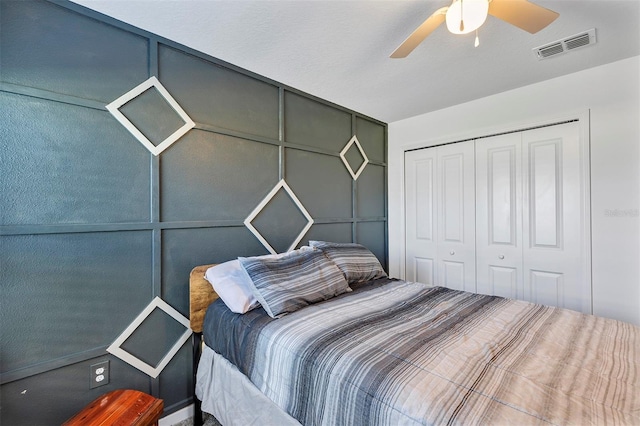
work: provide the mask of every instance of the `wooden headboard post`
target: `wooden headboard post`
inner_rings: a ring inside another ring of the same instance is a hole
[[[219,297],[213,289],[212,285],[205,279],[205,271],[216,264],[196,266],[191,272],[189,281],[190,283],[190,327],[194,333],[202,333],[202,328],[205,314],[209,305]]]
[[[195,409],[194,418],[194,426],[202,426],[203,422],[202,417],[201,403],[195,395],[195,388],[197,372],[197,367],[200,357],[202,349],[202,335],[204,316],[209,305],[218,298],[212,286],[205,278],[205,273],[207,269],[216,265],[214,264],[196,266],[191,272],[189,281],[190,307],[190,327],[193,332],[192,340],[193,358],[193,368],[194,400]]]

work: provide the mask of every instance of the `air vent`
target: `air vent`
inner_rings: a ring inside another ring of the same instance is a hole
[[[533,49],[533,51],[540,60],[568,52],[572,50],[591,45],[596,43],[596,31],[595,28],[582,33],[571,36],[562,40],[559,40]]]
[[[548,45],[544,47],[538,48],[538,55],[540,58],[544,58],[562,53],[564,52],[563,44],[558,42],[551,45]]]

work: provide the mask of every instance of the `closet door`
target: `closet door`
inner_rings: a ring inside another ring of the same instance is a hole
[[[474,140],[437,147],[437,166],[436,173],[438,177],[437,194],[437,268],[438,284],[453,289],[476,292],[475,251],[475,157]]]
[[[413,151],[405,153],[405,183],[406,253],[405,278],[410,281],[415,281],[469,291],[475,291],[475,232],[474,151],[473,141]]]
[[[406,254],[405,277],[408,281],[420,282],[436,286],[436,258],[437,254],[436,227],[437,216],[436,209],[436,191],[437,185],[436,162],[437,147],[405,152],[405,200]]]
[[[591,284],[589,270],[589,248],[588,213],[583,210],[588,204],[587,183],[582,179],[588,169],[587,149],[582,149],[578,123],[574,122],[510,134],[413,151],[405,153],[406,279],[462,290],[526,300],[536,303],[567,308],[587,313],[591,313]]]
[[[477,289],[478,293],[523,299],[522,177],[521,160],[522,133],[513,133],[494,137],[476,140],[476,231]]]
[[[524,300],[577,310],[587,313],[591,312],[590,281],[585,272],[588,253],[588,244],[582,210],[586,190],[582,181],[582,163],[578,124],[574,122],[523,132],[523,171],[526,178],[523,183],[524,275]]]

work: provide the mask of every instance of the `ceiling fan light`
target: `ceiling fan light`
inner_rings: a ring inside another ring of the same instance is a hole
[[[484,23],[487,17],[488,13],[489,4],[488,0],[454,0],[447,10],[446,17],[446,24],[449,31],[455,34],[466,34],[476,30]]]

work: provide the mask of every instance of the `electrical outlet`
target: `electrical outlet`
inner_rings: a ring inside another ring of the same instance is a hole
[[[109,359],[92,365],[90,367],[90,377],[91,375],[90,389],[91,389],[105,385],[109,383],[110,374]]]

